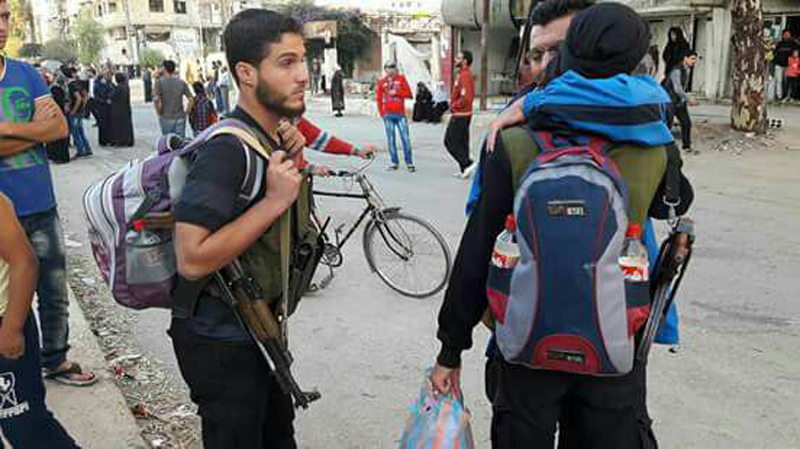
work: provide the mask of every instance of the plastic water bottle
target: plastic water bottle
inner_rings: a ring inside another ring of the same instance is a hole
[[[507,304],[510,293],[510,285],[513,271],[520,258],[520,251],[515,237],[516,223],[513,215],[509,215],[506,219],[505,228],[496,239],[489,267],[487,283],[487,297],[489,306],[495,319],[501,323],[504,322]]]
[[[512,270],[516,265],[520,257],[520,251],[515,237],[516,225],[514,215],[510,214],[506,217],[505,229],[498,235],[493,249],[491,262],[493,266],[501,269]]]
[[[647,282],[649,279],[649,262],[647,250],[641,240],[642,236],[642,231],[639,223],[630,223],[627,229],[625,240],[619,262],[620,266],[623,271],[626,281],[635,282]]]

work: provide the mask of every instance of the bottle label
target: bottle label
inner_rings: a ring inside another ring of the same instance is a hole
[[[519,255],[515,255],[502,253],[495,249],[492,254],[492,264],[496,267],[504,269],[513,269],[516,265],[519,259]]]
[[[625,264],[621,266],[625,279],[629,281],[636,282],[644,282],[649,281],[649,277],[648,268],[646,265],[634,264]]]

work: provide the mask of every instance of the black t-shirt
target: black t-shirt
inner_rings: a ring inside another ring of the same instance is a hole
[[[266,162],[252,150],[247,149],[247,155],[240,140],[233,136],[225,135],[212,139],[201,146],[195,153],[195,158],[190,167],[185,186],[174,209],[175,221],[193,224],[215,232],[244,213],[253,204],[264,197],[266,182]],[[189,319],[189,325],[195,333],[221,341],[244,341],[249,339],[248,334],[240,327],[231,311],[223,300],[215,295],[215,289],[210,285],[203,289],[198,297],[194,316]],[[242,197],[242,186],[248,171],[248,158],[250,163],[261,164],[263,168],[260,185],[254,198],[249,200]],[[237,107],[229,116],[243,121],[253,128],[260,129],[259,125],[249,114]]]
[[[787,40],[781,40],[776,47],[775,52],[775,63],[779,66],[784,67],[788,67],[788,61],[789,57],[791,57],[794,50],[800,49],[800,45],[797,41],[793,39]]]
[[[79,100],[79,96],[83,91],[82,86],[80,80],[70,80],[67,86],[68,94],[67,112],[70,112],[74,104],[76,104]],[[80,111],[76,111],[77,114],[80,114]]]

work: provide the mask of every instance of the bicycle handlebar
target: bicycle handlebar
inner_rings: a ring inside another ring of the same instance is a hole
[[[332,171],[328,173],[328,177],[355,177],[361,174],[370,166],[375,162],[376,158],[374,155],[373,157],[369,158],[366,162],[359,167],[353,170],[346,170]]]

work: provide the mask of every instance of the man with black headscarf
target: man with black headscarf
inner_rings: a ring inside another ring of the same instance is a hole
[[[535,131],[545,128],[570,133],[578,137],[606,132],[605,138],[616,144],[608,156],[619,168],[629,193],[628,213],[632,222],[643,223],[666,165],[666,145],[673,140],[663,121],[663,111],[670,98],[650,77],[629,76],[648,50],[650,34],[646,23],[631,9],[620,4],[604,3],[579,12],[572,21],[565,42],[548,71],[549,84],[506,111],[537,118],[527,124]],[[562,434],[569,433],[569,447],[590,448],[652,448],[655,444],[648,419],[642,419],[644,394],[643,365],[634,364],[631,372],[615,377],[598,377],[555,370],[538,369],[524,363],[510,361],[515,355],[505,353],[504,335],[497,335],[503,362],[496,400],[512,411],[500,417],[508,423],[497,423],[492,438],[494,448],[529,447],[553,447],[558,417],[569,416],[570,426],[558,430]],[[485,162],[481,194],[464,232],[439,317],[438,337],[442,345],[431,379],[435,390],[444,393],[459,390],[461,352],[472,345],[471,333],[487,306],[486,289],[489,263],[496,236],[502,231],[507,216],[514,212],[515,178],[541,150],[525,131],[517,128],[499,132]],[[600,111],[600,122],[591,123],[585,128],[587,110]],[[636,133],[641,128],[649,129],[649,133]],[[609,118],[606,110],[618,111]]]

